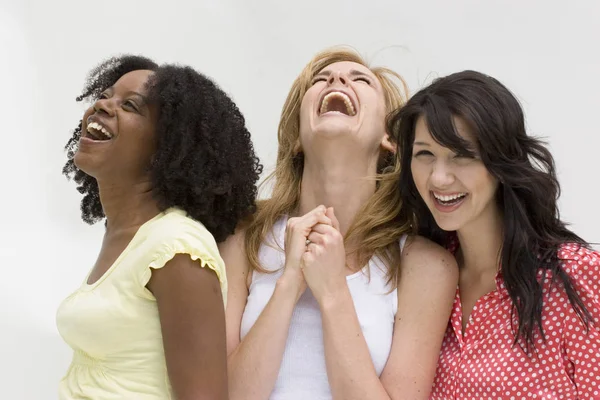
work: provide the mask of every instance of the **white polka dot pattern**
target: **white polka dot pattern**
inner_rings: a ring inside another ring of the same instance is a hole
[[[477,301],[463,335],[461,303],[458,290],[456,296],[450,321],[444,339],[430,400],[474,399],[600,399],[600,253],[573,245],[564,245],[559,252],[559,257],[564,260],[563,267],[570,277],[587,308],[597,322],[586,332],[584,324],[578,317],[570,303],[562,285],[547,278],[544,286],[543,327],[546,337],[545,343],[537,332],[534,345],[537,353],[528,355],[518,346],[513,346],[514,338],[511,328],[511,302],[500,273],[496,278],[497,290],[483,297]]]

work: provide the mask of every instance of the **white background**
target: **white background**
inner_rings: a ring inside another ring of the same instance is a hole
[[[583,238],[600,243],[598,200],[600,85],[600,3],[596,0],[563,1],[534,0],[342,1],[274,1],[218,0],[150,2],[146,1],[0,0],[0,189],[0,399],[56,399],[56,384],[67,368],[71,354],[55,330],[55,311],[61,300],[74,290],[92,265],[101,242],[102,226],[89,227],[79,220],[79,195],[60,173],[65,157],[62,148],[83,113],[83,106],[75,102],[88,71],[102,59],[124,51],[147,55],[159,61],[190,64],[213,78],[232,95],[247,118],[259,156],[270,171],[276,154],[276,129],[280,111],[292,81],[314,53],[333,44],[350,44],[377,64],[388,66],[404,74],[413,92],[436,76],[473,68],[495,76],[515,92],[525,108],[530,133],[547,137],[557,161],[563,191],[561,206],[562,215]]]

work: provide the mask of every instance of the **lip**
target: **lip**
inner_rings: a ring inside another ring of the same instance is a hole
[[[435,194],[439,196],[451,196],[463,194],[469,194],[466,192],[445,192],[435,191],[431,191],[432,196],[434,194]]]
[[[351,103],[354,108],[355,112],[354,116],[358,115],[359,111],[357,104],[357,99],[348,91],[344,89],[338,88],[330,88],[323,92],[319,98],[317,105],[317,115],[321,117],[320,111],[323,100],[328,94],[335,92],[339,92],[345,94],[349,98]],[[352,116],[346,115],[350,117]]]
[[[458,209],[465,201],[469,196],[468,192],[458,203],[450,205],[444,205],[438,202],[432,191],[430,191],[430,197],[433,204],[435,208],[439,211],[443,213],[450,213]],[[439,195],[446,195],[444,196],[460,194],[465,192],[459,192],[443,193],[435,191],[435,193]]]
[[[95,114],[92,114],[87,118],[85,126],[82,127],[83,133],[82,137],[90,137],[90,136],[87,130],[87,126],[91,123],[94,122],[100,125],[105,129],[111,134],[112,138],[114,138],[114,132],[113,130],[109,128],[109,124],[108,124]]]
[[[87,136],[81,136],[78,143],[78,151],[84,151],[88,149],[92,149],[97,147],[100,146],[107,146],[111,144],[112,144],[110,140],[100,141]]]

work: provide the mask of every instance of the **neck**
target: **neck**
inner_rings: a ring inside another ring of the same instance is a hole
[[[374,193],[376,188],[375,178],[377,165],[377,159],[357,160],[349,160],[338,150],[338,157],[335,157],[336,152],[329,152],[319,160],[305,158],[304,169],[302,179],[298,214],[303,215],[318,206],[323,205],[327,207],[333,207],[335,215],[339,222],[341,234],[345,235],[360,209]]]
[[[503,238],[503,228],[502,215],[494,202],[482,216],[457,232],[458,238],[460,242],[460,256],[458,257],[459,265],[464,270],[476,273],[497,272],[499,268],[500,252],[502,248]]]
[[[100,199],[107,222],[107,232],[131,228],[136,228],[157,215],[160,211],[157,204],[152,195],[152,185],[149,179],[134,184],[112,183],[98,182]]]

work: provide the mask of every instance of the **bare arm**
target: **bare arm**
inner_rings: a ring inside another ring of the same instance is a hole
[[[313,243],[304,258],[306,263],[304,270],[307,281],[320,305],[322,315],[325,353],[329,383],[334,399],[427,399],[432,385],[439,352],[457,286],[458,272],[453,257],[442,248],[422,238],[417,238],[404,250],[402,258],[402,279],[398,288],[399,303],[391,352],[381,379],[377,376],[354,306],[344,275],[336,271],[343,270],[339,260],[344,255],[341,235],[330,227],[316,226],[309,238]]]
[[[227,399],[227,380],[224,309],[219,280],[215,272],[207,267],[202,268],[186,254],[178,254],[161,269],[154,270],[147,286],[156,299],[160,318],[167,368],[173,390],[178,400]]]
[[[328,379],[334,399],[378,399],[389,398],[378,378],[356,313],[345,275],[346,255],[342,236],[332,209],[328,209],[328,214],[333,222],[333,226],[316,225],[309,236],[310,243],[303,257],[303,271],[307,282],[319,304],[321,313],[326,366]]]
[[[322,315],[325,355],[328,379],[331,387],[331,391],[334,399],[389,399],[389,398],[376,373],[363,333],[361,329],[350,293],[346,285],[346,289],[339,292],[334,296],[328,298],[320,304]]]
[[[413,237],[406,245],[401,258],[402,273],[398,288],[398,303],[391,354],[381,377],[381,381],[392,399],[428,399],[434,378],[442,342],[447,326],[458,284],[458,268],[454,257],[440,246],[422,237]]]
[[[244,243],[244,233],[240,232],[227,240],[219,249],[226,265],[229,284],[228,306],[226,311],[227,329],[227,345],[229,376],[229,390],[231,399],[258,400],[268,399],[276,382],[284,352],[293,311],[297,301],[304,291],[306,286],[298,265],[294,265],[292,260],[297,259],[299,264],[300,255],[294,255],[294,252],[300,254],[304,251],[306,236],[314,220],[323,219],[324,214],[309,216],[310,213],[301,218],[308,217],[298,226],[291,227],[288,222],[288,231],[297,231],[286,234],[286,264],[284,272],[277,283],[273,295],[244,339],[240,342],[240,331],[241,321],[248,295],[247,278],[250,268],[246,255]],[[300,219],[290,219],[292,224]]]
[[[240,338],[241,321],[248,295],[247,276],[250,270],[245,251],[243,231],[230,238],[219,247],[226,265],[229,287],[226,313],[227,329],[227,346],[229,377],[229,390],[231,399],[267,399],[273,389],[279,370],[288,332],[289,324],[295,303],[294,297],[291,290],[286,293],[283,282],[278,284],[272,297],[252,328],[242,342]]]

